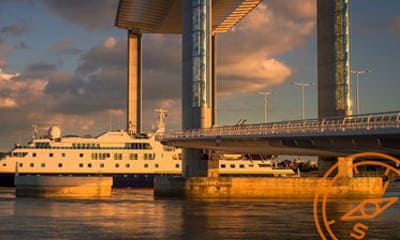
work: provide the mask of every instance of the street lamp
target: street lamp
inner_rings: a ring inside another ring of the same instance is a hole
[[[265,91],[261,91],[257,93],[260,94],[264,96],[264,122],[267,123],[268,117],[268,97],[274,94],[274,92],[273,91],[269,91],[263,92]]]
[[[371,72],[371,70],[351,70],[351,73],[356,75],[356,114],[358,115],[360,113],[359,108],[359,75],[362,74]]]
[[[301,87],[302,91],[302,120],[306,119],[305,118],[305,109],[304,92],[304,88],[310,86],[314,85],[312,84],[314,83],[304,83],[293,81],[290,83],[295,86]]]

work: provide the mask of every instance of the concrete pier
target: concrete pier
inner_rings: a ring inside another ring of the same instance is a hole
[[[16,188],[16,197],[28,197],[51,198],[92,198],[107,197],[111,196],[111,192],[113,181],[112,177],[95,177],[89,176],[85,177],[67,176],[15,176],[14,181]]]
[[[321,191],[327,189],[329,180],[325,182],[323,178],[289,178],[255,177],[220,177],[216,178],[204,177],[193,177],[189,178],[161,176],[155,178],[154,185],[154,193],[155,197],[170,197],[192,199],[288,199],[313,201],[318,188]],[[361,198],[374,196],[379,197],[380,191],[382,187],[382,179],[377,177],[369,177],[367,178],[343,178],[338,180],[329,190],[330,197],[339,198]]]

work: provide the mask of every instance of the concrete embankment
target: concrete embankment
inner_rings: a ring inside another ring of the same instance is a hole
[[[112,177],[72,176],[15,176],[14,181],[16,188],[16,197],[32,197],[55,198],[89,198],[106,197],[111,196],[111,190],[113,181]]]
[[[324,192],[329,188],[329,196],[336,198],[362,198],[368,196],[379,196],[382,189],[382,179],[377,177],[343,178],[336,181],[328,188],[329,182],[322,178],[288,178],[256,177],[220,177],[216,178],[198,177],[187,178],[177,177],[160,176],[155,178],[154,185],[154,195],[157,197],[173,197],[199,199],[247,199],[296,199],[313,200],[317,190]]]

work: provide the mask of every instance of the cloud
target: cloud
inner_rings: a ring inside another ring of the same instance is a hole
[[[71,55],[78,54],[82,52],[83,51],[75,47],[73,47],[73,44],[78,40],[74,38],[67,38],[57,42],[54,44],[49,48],[50,52],[57,54]]]
[[[11,53],[12,49],[5,43],[1,37],[0,35],[0,60],[4,65],[5,60],[4,59],[7,55]]]
[[[4,35],[13,36],[20,36],[29,33],[30,28],[27,24],[23,23],[17,23],[19,24],[14,24],[6,26],[0,28],[0,33]]]
[[[46,75],[50,76],[49,83],[46,88],[46,94],[53,97],[54,103],[49,110],[56,112],[63,112],[67,114],[81,114],[88,115],[93,113],[110,109],[124,109],[126,92],[126,50],[125,41],[118,41],[113,38],[107,38],[80,56],[79,63],[75,70],[72,74],[62,73],[56,70],[54,66],[41,66],[42,73],[47,71]]]
[[[114,21],[118,4],[118,1],[112,0],[80,1],[82,0],[44,0],[50,12],[61,17],[74,24],[81,26],[90,30],[108,30],[114,28]]]
[[[17,104],[14,99],[8,98],[6,98],[0,97],[0,108],[13,108],[17,107]]]
[[[26,43],[21,41],[19,42],[18,43],[14,45],[14,49],[24,50],[25,49],[31,49],[31,47],[25,44]]]
[[[389,25],[392,32],[397,35],[400,36],[400,16],[398,16],[396,17],[389,22]]]
[[[11,73],[12,74],[8,73],[2,71],[4,70],[0,69],[0,82],[2,81],[6,81],[11,80],[11,79],[19,76],[19,73],[13,73],[15,74]]]
[[[255,92],[265,88],[271,85],[281,84],[291,75],[292,71],[287,65],[275,59],[263,59],[260,57],[255,56],[255,57],[244,58],[243,60],[236,63],[221,66],[219,73],[227,80],[220,82],[218,89],[219,95],[231,95],[234,93],[245,94],[251,92]]]
[[[284,63],[276,59],[277,56],[303,46],[311,35],[316,23],[315,14],[315,0],[299,1],[292,0],[284,1],[272,0],[265,3],[261,3],[258,7],[239,23],[235,31],[220,34],[219,41],[217,46],[219,50],[217,64],[218,71],[219,91],[222,95],[227,95],[239,93],[245,93],[264,89],[274,85],[281,84],[292,74],[291,68]]]
[[[117,42],[115,38],[111,37],[107,38],[104,42],[104,46],[107,48],[111,48],[115,47],[116,43]]]

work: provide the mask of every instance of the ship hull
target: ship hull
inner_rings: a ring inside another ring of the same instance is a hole
[[[106,174],[101,175],[104,176],[113,176],[113,188],[153,188],[153,181],[155,176],[160,176],[160,174]],[[0,187],[14,187],[14,174],[0,174]],[[100,176],[95,174],[91,175],[73,174],[69,174],[65,176]],[[52,176],[49,174],[39,174],[45,176]],[[56,175],[59,176],[61,175]]]

